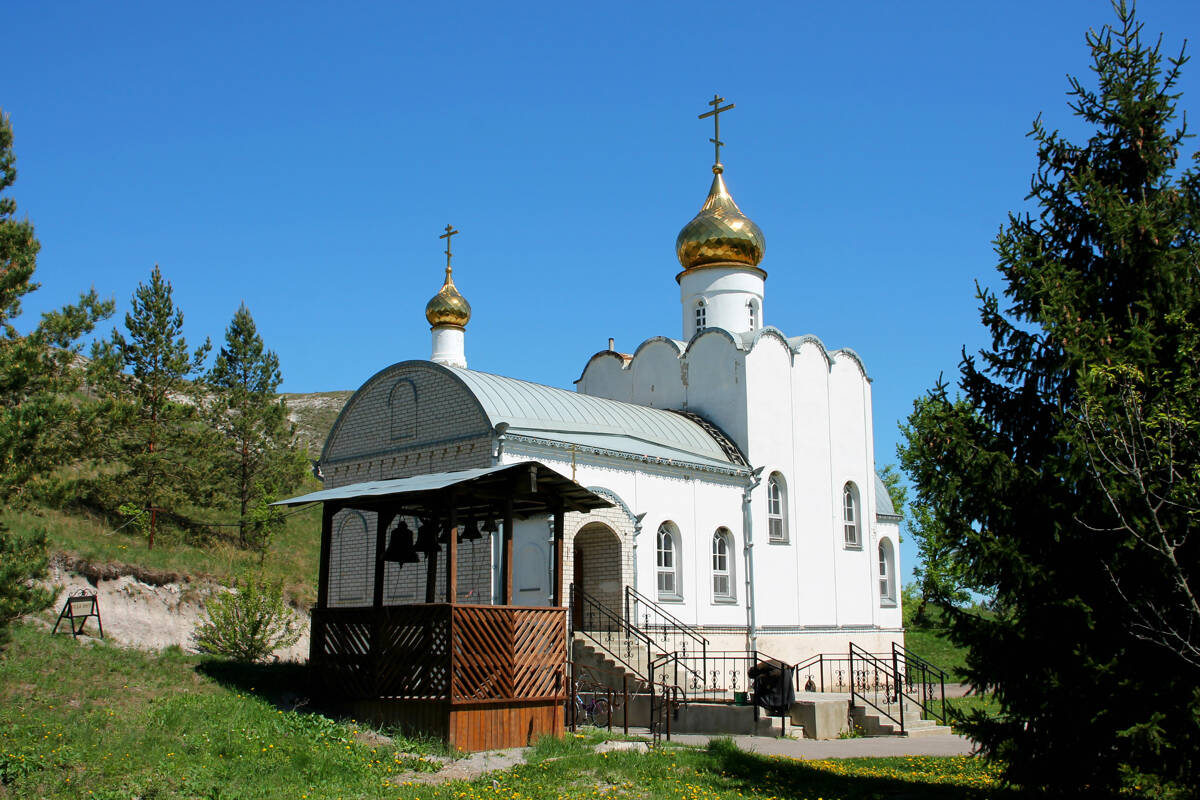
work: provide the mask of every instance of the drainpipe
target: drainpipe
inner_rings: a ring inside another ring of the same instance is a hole
[[[504,446],[506,439],[506,432],[509,427],[509,423],[505,422],[500,422],[495,425],[493,433],[494,433],[493,467],[499,465],[503,454]]]
[[[638,591],[638,568],[637,555],[638,541],[642,528],[643,521],[648,512],[644,512],[634,517],[633,539],[631,549],[632,568],[633,578],[633,590]]]
[[[742,509],[743,516],[745,570],[745,586],[749,647],[752,652],[757,652],[757,635],[754,596],[753,546],[753,531],[751,507],[751,498],[753,490],[761,484],[761,477],[764,467],[759,467],[750,473],[748,482],[743,491]]]

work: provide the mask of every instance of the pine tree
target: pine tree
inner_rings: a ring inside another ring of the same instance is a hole
[[[202,456],[205,451],[203,426],[197,423],[196,411],[201,401],[196,385],[188,379],[200,371],[211,347],[207,340],[190,355],[183,331],[183,313],[174,306],[172,287],[155,264],[148,283],[139,284],[132,299],[132,308],[125,318],[126,334],[114,329],[110,344],[93,352],[97,362],[110,364],[109,382],[116,400],[110,408],[110,433],[123,471],[113,479],[121,492],[150,514],[148,547],[153,548],[161,511],[202,500],[210,477]],[[125,369],[119,374],[113,367]]]
[[[1128,384],[1111,376],[1138,376],[1143,408],[1195,408],[1194,383],[1176,379],[1200,312],[1200,177],[1175,168],[1187,133],[1175,117],[1183,55],[1170,59],[1143,43],[1133,9],[1119,2],[1117,24],[1088,34],[1097,88],[1071,78],[1072,111],[1093,129],[1087,143],[1075,144],[1037,120],[1032,130],[1040,162],[1028,195],[1037,213],[1012,215],[995,242],[1006,301],[980,289],[981,317],[993,346],[962,360],[958,400],[942,385],[915,406],[901,459],[932,519],[941,554],[961,572],[967,588],[992,596],[993,617],[951,609],[951,635],[969,648],[968,671],[974,685],[994,689],[1004,714],[971,719],[970,732],[1018,784],[1074,793],[1156,785],[1165,792],[1194,793],[1200,782],[1200,671],[1145,633],[1149,608],[1182,612],[1178,582],[1164,580],[1163,559],[1147,543],[1152,504],[1140,502],[1109,455],[1118,452],[1111,434],[1130,407]],[[1169,509],[1161,518],[1186,584],[1199,574],[1195,515]],[[1198,453],[1177,436],[1173,473],[1191,477],[1193,509]],[[1147,456],[1161,456],[1165,440],[1142,439]]]
[[[288,420],[286,406],[276,394],[282,378],[277,355],[266,348],[248,309],[243,303],[235,313],[225,335],[225,342],[204,380],[211,393],[209,412],[213,427],[222,434],[223,443],[216,458],[216,467],[224,483],[233,488],[231,493],[239,511],[239,544],[265,552],[271,528],[271,515],[262,513],[263,501],[297,485],[304,474],[306,459],[292,445],[294,429]]]

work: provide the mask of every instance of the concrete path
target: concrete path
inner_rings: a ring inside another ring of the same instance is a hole
[[[799,759],[851,758],[898,756],[945,756],[968,755],[975,749],[971,739],[955,734],[943,734],[914,737],[873,737],[832,740],[812,740],[751,736],[735,736],[731,737],[740,749],[767,755],[776,755]],[[704,747],[712,736],[695,734],[672,735],[671,742]]]

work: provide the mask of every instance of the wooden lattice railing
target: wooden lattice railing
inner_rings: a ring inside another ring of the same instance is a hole
[[[566,610],[562,608],[425,604],[371,609],[322,609],[313,611],[311,667],[319,689],[342,699],[373,699],[436,700],[463,703],[494,700],[560,699],[565,696]]]

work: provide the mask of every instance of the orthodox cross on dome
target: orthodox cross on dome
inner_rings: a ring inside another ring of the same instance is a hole
[[[445,228],[446,233],[439,236],[439,239],[446,239],[447,243],[447,249],[444,251],[447,256],[446,270],[448,274],[451,272],[451,259],[452,255],[451,250],[451,237],[459,233],[456,229],[453,229],[452,225],[448,224]]]
[[[720,159],[720,148],[724,143],[720,140],[719,127],[719,114],[735,108],[735,104],[731,103],[722,107],[720,104],[726,99],[714,93],[714,99],[707,104],[713,107],[713,110],[699,115],[697,119],[703,119],[711,116],[714,120],[714,136],[710,141],[715,145],[714,172],[720,172],[722,165]]]

